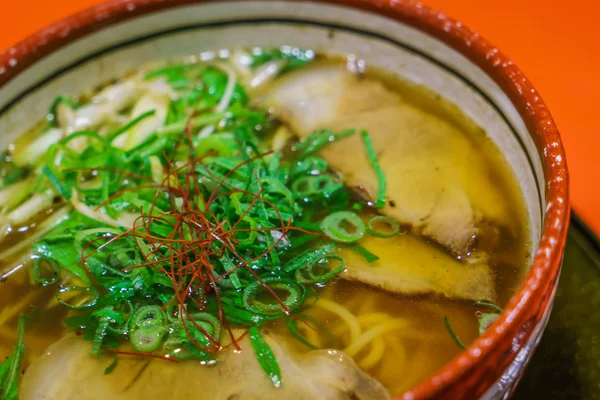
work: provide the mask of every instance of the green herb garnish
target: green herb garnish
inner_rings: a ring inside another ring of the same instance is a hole
[[[25,323],[25,316],[21,315],[19,318],[17,330],[17,342],[13,350],[5,361],[0,364],[0,400],[14,400],[18,399],[18,386],[20,374],[20,367],[25,351],[24,339]]]
[[[384,207],[386,202],[386,195],[387,185],[385,175],[382,169],[379,164],[376,152],[371,138],[367,131],[361,131],[361,137],[365,146],[368,158],[376,174],[377,179],[378,183],[378,190],[376,199],[375,206],[379,209]]]
[[[462,342],[458,336],[454,331],[447,316],[445,316],[444,319],[444,323],[447,330],[450,335],[457,346],[463,350],[467,348]]]
[[[233,343],[239,339],[233,332],[247,329],[259,362],[276,387],[283,383],[275,356],[259,330],[266,321],[286,318],[289,332],[299,340],[296,315],[310,297],[341,274],[347,266],[336,242],[347,243],[370,263],[379,258],[357,243],[368,230],[359,214],[363,205],[352,201],[350,191],[318,153],[329,144],[355,133],[353,129],[337,132],[322,128],[283,151],[272,152],[268,138],[274,127],[268,112],[250,107],[247,92],[225,66],[186,63],[169,65],[147,72],[139,89],[143,93],[156,78],[169,85],[169,96],[154,108],[131,116],[137,105],[127,104],[104,122],[73,132],[62,131],[57,115],[58,107],[67,106],[75,113],[98,103],[80,104],[59,96],[50,108],[48,134],[24,160],[36,168],[13,170],[3,163],[2,186],[13,182],[13,174],[30,175],[30,194],[74,210],[32,247],[36,258],[31,273],[32,281],[45,286],[56,285],[57,302],[76,313],[64,321],[69,328],[82,332],[84,338],[92,343],[91,355],[113,354],[114,359],[104,372],[109,375],[116,366],[119,345],[130,343],[137,353],[179,361],[191,359],[213,361],[226,334]],[[251,71],[268,62],[276,61],[282,74],[311,60],[315,53],[283,48],[277,51],[252,55]],[[12,399],[15,382],[13,364],[22,358],[22,336],[8,369],[6,362],[0,370],[5,397],[0,400]],[[385,181],[367,133],[361,133],[380,185],[377,204],[385,200]],[[376,217],[367,224],[370,234],[386,236],[373,226],[378,220],[390,224],[392,233],[398,228],[385,217]],[[156,121],[157,114],[167,116],[143,134],[135,133]]]
[[[259,363],[262,368],[269,377],[275,387],[280,387],[283,383],[279,366],[276,358],[272,350],[256,326],[249,329],[250,341],[253,347]]]
[[[482,335],[499,317],[502,312],[502,308],[492,303],[484,301],[476,301],[474,305],[482,306],[494,309],[499,312],[495,313],[482,313],[479,319],[479,326],[478,330],[480,335]]]

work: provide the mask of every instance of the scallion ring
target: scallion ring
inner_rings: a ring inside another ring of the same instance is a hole
[[[119,313],[121,317],[119,320],[115,320],[116,326],[109,326],[107,332],[120,335],[127,335],[130,324],[131,319],[133,316],[133,303],[129,300],[124,300],[126,301],[114,306]]]
[[[341,211],[330,214],[321,222],[320,226],[323,232],[332,239],[339,242],[343,242],[347,243],[359,240],[364,236],[365,230],[365,225],[361,218],[354,213],[347,211]]]
[[[238,244],[242,246],[252,245],[256,240],[258,235],[257,230],[258,226],[258,222],[256,219],[246,215],[238,222],[236,230],[234,230],[235,237],[238,241]]]
[[[381,238],[388,238],[392,237],[396,235],[400,232],[400,226],[398,222],[394,219],[386,216],[378,216],[380,215],[372,217],[367,224],[367,232],[373,236]],[[383,225],[386,227],[384,231],[376,225]]]
[[[34,259],[33,267],[31,270],[31,277],[33,281],[43,286],[48,286],[57,283],[60,276],[60,267],[58,263],[52,259],[44,256],[39,256]]]
[[[325,256],[316,262],[311,263],[307,270],[307,274],[309,278],[315,283],[323,283],[327,282],[336,276],[343,271],[346,267],[345,260],[341,256],[330,254]],[[330,264],[336,261],[340,264],[332,268]],[[323,270],[319,273],[319,269]]]
[[[221,325],[219,321],[216,317],[209,313],[205,312],[200,312],[202,313],[197,313],[191,314],[191,318],[200,325],[200,321],[207,324],[212,328],[208,329],[201,325],[210,335],[219,332]]]
[[[199,157],[205,156],[209,154],[216,155],[220,157],[233,157],[237,151],[239,153],[239,145],[234,135],[230,133],[220,133],[218,134],[214,134],[199,140],[196,149]]]
[[[483,313],[480,318],[479,321],[479,326],[478,330],[480,335],[483,335],[488,328],[499,318],[500,314],[494,313]]]
[[[75,310],[81,310],[93,307],[97,304],[100,295],[96,289],[92,287],[69,286],[60,288],[56,296],[59,303],[64,306],[70,309]],[[77,298],[77,292],[91,296],[91,298],[85,298],[86,301],[80,304],[71,304],[67,302]],[[75,295],[67,295],[68,293],[73,294]]]
[[[135,311],[130,321],[130,341],[132,345],[137,351],[146,352],[151,352],[156,350],[162,343],[162,339],[166,332],[167,318],[161,307],[154,305],[150,305],[141,307]]]
[[[335,180],[332,176],[325,174],[326,175],[308,176],[303,176],[298,178],[292,183],[291,187],[295,197],[298,198],[304,198],[318,195],[319,196],[327,197],[344,186],[342,183]]]
[[[170,328],[171,332],[169,336],[165,341],[163,347],[164,351],[177,360],[184,361],[194,358],[206,361],[211,359],[211,356],[207,353],[197,348],[190,340],[181,322],[178,322]],[[196,327],[187,325],[187,328],[194,341],[200,346],[205,347],[209,347],[210,343],[207,337]],[[208,333],[212,335],[211,329],[212,329],[210,324],[202,321],[197,322],[197,324]]]
[[[160,306],[154,305],[150,305],[148,306],[144,306],[135,311],[130,321],[131,329],[134,329],[140,327],[154,327],[159,326],[164,327],[167,323],[167,319],[166,315]]]
[[[208,354],[196,348],[194,344],[190,342],[189,334],[199,346],[208,347],[212,344],[202,330],[209,335],[214,335],[216,331],[214,329],[214,322],[218,323],[217,319],[211,315],[206,313],[193,314],[194,322],[186,322],[185,328],[182,321],[177,321],[169,326],[169,335],[163,346],[165,351],[176,359],[182,361],[195,357],[203,360],[210,359]],[[206,318],[209,322],[197,318]]]
[[[166,331],[164,327],[156,326],[151,328],[140,327],[130,332],[130,341],[133,347],[138,351],[147,353],[152,352],[158,349],[162,343],[163,337]]]
[[[243,292],[242,300],[245,308],[253,312],[269,315],[280,315],[285,314],[284,305],[290,312],[296,309],[302,304],[304,289],[300,284],[284,278],[271,277],[254,282],[246,287]],[[259,297],[272,295],[266,287],[275,292],[285,292],[287,296],[284,298],[278,295],[276,296],[280,299],[273,304],[266,303],[260,300]]]

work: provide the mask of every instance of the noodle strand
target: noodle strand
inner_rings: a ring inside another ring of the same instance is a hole
[[[396,319],[383,324],[377,326],[368,330],[360,335],[359,337],[352,341],[350,345],[343,351],[351,357],[355,357],[360,351],[364,347],[374,339],[379,336],[388,331],[393,330],[404,327],[408,324],[406,320],[400,320]]]
[[[321,298],[314,304],[317,306],[335,314],[347,325],[350,335],[351,343],[356,341],[359,337],[361,333],[361,328],[359,323],[356,317],[347,309],[343,306],[339,304],[329,300]]]

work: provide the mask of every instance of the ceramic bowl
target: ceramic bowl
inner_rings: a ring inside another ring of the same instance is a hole
[[[529,211],[533,248],[528,275],[502,315],[487,332],[435,374],[399,397],[406,399],[466,399],[474,398],[497,399],[507,397],[514,388],[539,340],[549,315],[559,275],[569,218],[568,178],[564,152],[557,129],[543,101],[524,74],[496,48],[464,25],[415,1],[402,0],[240,1],[146,0],[112,0],[62,21],[35,34],[0,56],[0,148],[5,146],[44,114],[56,92],[74,96],[148,61],[240,46],[276,47],[290,45],[352,55],[431,89],[455,104],[484,130],[502,151],[519,180]]]

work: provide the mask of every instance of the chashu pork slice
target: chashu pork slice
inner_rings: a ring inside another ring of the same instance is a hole
[[[377,400],[390,398],[387,390],[378,382],[359,369],[351,358],[336,350],[317,350],[302,354],[297,354],[289,350],[273,336],[264,335],[277,358],[281,371],[283,383],[279,388],[275,387],[260,366],[247,337],[240,341],[242,351],[225,350],[220,354],[217,363],[212,366],[203,365],[198,361],[189,361],[176,364],[162,360],[121,356],[115,369],[108,375],[104,374],[105,369],[113,360],[109,357],[94,357],[89,355],[91,344],[74,335],[68,335],[48,348],[45,354],[30,366],[26,372],[21,385],[21,400],[270,400],[301,399],[348,400]]]
[[[399,94],[390,90],[379,82],[360,77],[336,66],[317,66],[299,70],[286,76],[269,88],[262,98],[262,104],[272,110],[303,138],[315,130],[325,128],[340,131],[350,128],[368,131],[373,141],[380,164],[386,176],[388,201],[382,212],[404,224],[410,224],[416,232],[433,239],[458,255],[466,254],[472,239],[477,233],[477,222],[483,218],[505,222],[508,213],[501,193],[490,177],[489,166],[475,143],[464,132],[442,119],[410,104]],[[357,188],[371,199],[375,199],[378,186],[376,176],[368,159],[360,135],[356,134],[326,146],[321,153],[333,169],[342,173],[347,184]]]
[[[387,238],[378,238],[367,235],[359,243],[379,257],[378,261],[368,263],[362,256],[347,248],[342,249],[342,255],[346,261],[347,269],[341,276],[344,280],[359,282],[392,293],[407,295],[429,295],[433,294],[455,299],[478,301],[496,301],[494,273],[485,262],[463,264],[454,257],[449,255],[438,245],[426,242],[420,238],[410,234],[405,234]]]

